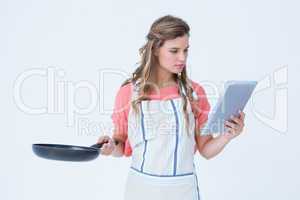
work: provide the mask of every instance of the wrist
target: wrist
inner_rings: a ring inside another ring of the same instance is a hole
[[[111,155],[115,157],[120,157],[124,155],[124,146],[122,142],[118,141],[115,140],[114,143],[114,147],[112,152]]]
[[[232,140],[231,139],[227,134],[221,134],[220,137],[221,140],[225,142],[223,143],[228,143]]]

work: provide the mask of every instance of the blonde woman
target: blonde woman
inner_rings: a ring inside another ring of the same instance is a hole
[[[173,16],[168,15],[158,19],[153,23],[147,36],[147,42],[140,50],[141,60],[139,66],[134,72],[131,78],[125,81],[120,88],[116,96],[114,110],[112,117],[115,127],[112,137],[102,136],[98,139],[98,143],[104,143],[101,153],[118,157],[123,155],[132,157],[125,190],[125,200],[164,200],[168,199],[177,200],[199,200],[200,196],[194,162],[194,154],[198,150],[201,155],[208,159],[217,155],[225,146],[231,140],[242,132],[244,125],[244,113],[240,111],[240,116],[226,122],[227,132],[215,138],[210,135],[200,136],[200,129],[206,122],[210,106],[204,90],[201,85],[189,79],[186,72],[187,68],[186,64],[188,55],[190,29],[187,23],[181,19]]]

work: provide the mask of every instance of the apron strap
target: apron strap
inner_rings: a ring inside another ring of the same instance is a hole
[[[131,101],[135,100],[138,96],[139,89],[138,82],[132,82],[132,92]]]

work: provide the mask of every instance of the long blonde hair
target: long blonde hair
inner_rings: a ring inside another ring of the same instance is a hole
[[[162,46],[166,40],[169,40],[189,34],[190,29],[187,23],[181,19],[170,15],[166,15],[154,21],[147,36],[147,42],[139,50],[140,55],[141,59],[139,65],[133,73],[132,76],[123,83],[122,86],[131,83],[135,83],[138,81],[139,86],[138,97],[131,102],[131,106],[136,113],[138,112],[138,105],[144,100],[150,100],[147,96],[152,89],[151,85],[148,81],[150,74],[150,70],[154,65],[156,57],[154,55],[154,50]],[[188,101],[193,102],[193,94],[192,96],[193,89],[190,81],[187,76],[186,66],[180,74],[174,74],[174,78],[179,84],[178,91],[180,95],[183,100],[183,108],[187,127],[188,129],[189,121],[187,110]]]

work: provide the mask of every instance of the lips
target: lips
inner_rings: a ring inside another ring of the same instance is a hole
[[[179,64],[175,65],[176,68],[183,69],[185,66],[185,64]]]

